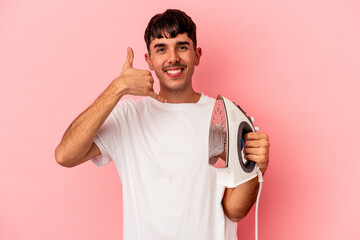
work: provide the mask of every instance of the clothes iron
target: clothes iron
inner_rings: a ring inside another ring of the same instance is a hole
[[[211,119],[209,133],[209,164],[217,169],[217,183],[221,184],[229,188],[234,188],[239,185],[256,177],[257,175],[258,167],[255,162],[246,160],[244,156],[244,135],[257,129],[252,125],[253,118],[248,117],[245,112],[240,107],[221,95],[218,94],[212,114]]]

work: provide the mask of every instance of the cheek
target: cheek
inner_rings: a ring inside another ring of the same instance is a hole
[[[155,70],[160,69],[160,71],[162,67],[162,63],[161,59],[154,59],[156,60],[152,61],[152,65]]]

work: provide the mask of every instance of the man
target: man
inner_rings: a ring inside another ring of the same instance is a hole
[[[113,159],[122,182],[123,190],[124,239],[183,239],[209,240],[236,239],[236,222],[245,217],[255,200],[258,189],[257,178],[230,189],[216,183],[216,170],[208,165],[208,136],[210,119],[215,100],[201,93],[195,92],[192,87],[192,78],[195,67],[199,65],[202,52],[196,45],[196,27],[190,17],[180,10],[168,10],[162,14],[155,15],[150,21],[145,32],[145,39],[148,50],[145,57],[150,69],[154,71],[160,83],[160,91],[157,95],[153,89],[154,81],[150,71],[134,69],[132,65],[134,54],[131,48],[127,48],[127,58],[119,76],[113,80],[106,90],[69,126],[55,152],[57,163],[67,167],[72,167],[92,159],[95,164],[102,166]],[[247,134],[245,138],[245,151],[247,159],[257,162],[260,169],[264,174],[268,163],[269,140],[266,134],[256,132]],[[118,101],[126,94],[144,96],[141,100]]]

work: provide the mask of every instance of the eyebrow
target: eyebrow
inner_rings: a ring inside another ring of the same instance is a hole
[[[189,45],[191,44],[187,41],[179,41],[178,40],[177,45]]]
[[[178,40],[177,45],[189,45],[191,44],[187,41],[179,41]],[[163,43],[157,43],[159,44],[155,44],[154,47],[155,48],[163,47],[167,45]]]
[[[155,44],[154,47],[154,48],[163,47],[167,45],[163,43],[162,43],[157,43],[159,44]]]

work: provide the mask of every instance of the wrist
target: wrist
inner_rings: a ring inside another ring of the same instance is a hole
[[[126,83],[126,82],[122,76],[119,76],[113,80],[109,87],[109,91],[111,95],[114,95],[112,96],[120,99],[123,96],[129,94],[129,88]]]

